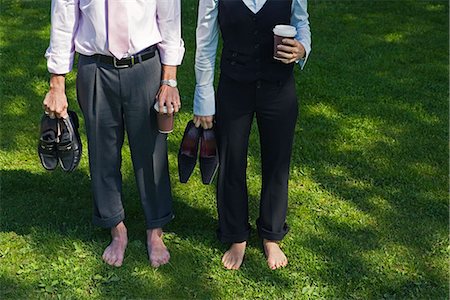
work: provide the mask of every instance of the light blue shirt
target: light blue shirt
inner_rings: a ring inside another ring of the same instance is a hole
[[[199,0],[198,20],[196,34],[196,42],[197,42],[195,66],[196,84],[194,98],[194,114],[198,116],[211,116],[215,114],[214,73],[217,48],[219,35],[218,12],[218,0]],[[293,0],[292,4],[291,25],[296,27],[297,31],[296,39],[304,46],[306,53],[306,57],[298,62],[302,70],[311,50],[311,35],[307,10],[307,0]],[[263,7],[267,0],[237,0],[243,1],[248,8],[255,14]]]

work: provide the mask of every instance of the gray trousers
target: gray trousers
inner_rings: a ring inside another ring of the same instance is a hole
[[[167,145],[167,135],[158,133],[156,121],[156,115],[152,107],[156,95],[160,85],[161,71],[161,65],[158,53],[154,57],[129,68],[117,69],[112,66],[98,62],[94,58],[80,55],[79,60],[76,86],[78,101],[84,116],[88,142],[90,170],[94,202],[93,221],[95,225],[107,228],[112,227],[123,221],[125,217],[122,201],[121,149],[124,141],[125,130],[127,132],[136,181],[148,229],[161,227],[173,219],[171,189],[168,168]]]

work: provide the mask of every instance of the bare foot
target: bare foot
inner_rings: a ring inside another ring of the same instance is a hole
[[[263,241],[264,249],[267,258],[267,262],[270,269],[274,270],[279,268],[281,267],[285,267],[288,263],[288,262],[287,258],[283,252],[280,248],[277,241],[273,241],[264,239]]]
[[[170,254],[165,245],[162,239],[163,232],[161,228],[154,229],[147,229],[147,242],[149,259],[152,266],[156,268],[160,266],[168,263],[170,259]]]
[[[222,262],[225,268],[231,270],[231,269],[235,270],[239,269],[243,261],[244,256],[246,247],[246,241],[239,243],[233,243],[228,251],[226,251],[222,258]]]
[[[120,222],[119,224],[111,228],[111,232],[112,240],[109,246],[105,250],[102,256],[103,260],[108,264],[112,266],[120,267],[123,263],[124,255],[127,244],[127,230],[123,222]]]

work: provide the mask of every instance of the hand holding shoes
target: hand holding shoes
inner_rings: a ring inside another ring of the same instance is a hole
[[[196,127],[194,121],[189,121],[186,127],[179,150],[178,159],[178,166],[180,182],[186,183],[190,177],[195,167],[198,155],[199,157],[200,165],[200,169],[202,177],[202,182],[205,184],[211,184],[217,171],[219,164],[217,147],[214,129],[204,129],[200,126]]]

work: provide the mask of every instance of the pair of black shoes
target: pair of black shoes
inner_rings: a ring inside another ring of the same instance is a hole
[[[74,111],[68,111],[68,116],[65,118],[51,118],[46,114],[43,115],[40,126],[40,137],[38,145],[38,154],[42,165],[45,169],[50,171],[56,169],[59,163],[64,171],[69,172],[73,171],[79,164],[82,152],[82,145],[80,136],[78,131],[79,125],[78,117]]]
[[[180,147],[178,155],[178,169],[180,182],[186,183],[190,177],[196,165],[197,157],[199,157],[201,177],[204,184],[211,184],[217,172],[219,165],[219,161],[218,152],[214,128],[206,130],[200,127],[195,127],[193,121],[189,121],[186,127]]]

